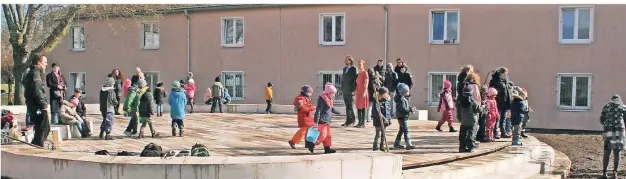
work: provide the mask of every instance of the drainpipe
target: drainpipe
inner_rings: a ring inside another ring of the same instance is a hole
[[[384,56],[385,58],[384,61],[386,67],[388,56],[388,27],[389,29],[388,20],[388,11],[387,4],[383,4],[384,12],[385,10],[384,28]]]
[[[188,14],[187,10],[184,10],[184,15],[186,16],[187,22],[187,65],[188,72],[191,72],[191,62],[190,45],[190,18]]]

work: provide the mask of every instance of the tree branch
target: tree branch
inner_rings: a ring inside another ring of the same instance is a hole
[[[29,49],[29,43],[33,37],[34,31],[35,14],[37,13],[37,11],[43,6],[40,4],[36,5],[30,4],[28,7],[28,11],[26,15],[26,20],[23,29],[25,29],[23,36],[23,43],[26,49]]]
[[[67,13],[67,14],[53,30],[49,36],[44,40],[42,44],[41,44],[31,52],[31,54],[36,53],[43,53],[45,54],[51,51],[65,36],[69,28],[69,24],[82,8],[83,8],[87,5],[72,5],[69,9]]]
[[[23,25],[24,27],[24,21],[23,6],[20,4],[16,4],[15,7],[16,5],[17,17],[17,21],[20,27],[18,27],[22,30],[24,30]]]
[[[13,20],[13,14],[10,13],[10,9],[11,9],[10,5],[3,4],[2,6],[5,17],[6,23],[7,21],[7,26],[9,29],[9,36],[10,36],[9,40],[11,44],[16,44],[17,46],[18,40],[17,35],[17,31],[15,23]]]
[[[20,27],[18,18],[16,16],[18,15],[14,12],[16,11],[15,8],[16,8],[15,5],[9,5],[9,12],[11,15],[12,20],[15,25],[15,29],[16,27],[18,31],[21,30]]]

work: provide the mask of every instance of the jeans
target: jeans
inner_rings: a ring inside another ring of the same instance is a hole
[[[59,124],[60,120],[59,122],[59,113],[57,112],[55,113],[51,113],[51,119],[50,124]]]
[[[519,142],[521,131],[521,124],[517,125],[513,125],[513,134],[512,136],[513,140],[513,144],[515,145],[519,144]]]
[[[408,125],[408,117],[404,117],[402,118],[398,118],[398,123],[400,127],[395,140],[394,146],[398,146],[401,145],[401,139],[403,135],[404,137],[406,146],[412,146],[411,141],[409,136]]]
[[[38,146],[43,147],[44,141],[47,140],[50,130],[50,122],[47,115],[48,115],[47,111],[42,111],[38,114],[32,114],[30,115],[31,119],[34,124],[34,136],[31,143]]]
[[[394,92],[396,91],[391,91],[391,89],[389,93],[390,97],[390,101],[389,99],[390,105],[390,107],[392,116],[395,116],[395,110],[394,112],[395,105],[395,100],[394,102],[395,97],[394,99],[396,93]]]
[[[163,112],[163,104],[157,104],[156,107],[156,111],[157,115],[161,116]]]
[[[137,112],[131,112],[130,115],[131,118],[128,125],[127,129],[124,131],[128,132],[131,132],[133,134],[137,133],[138,119]]]
[[[110,134],[113,125],[115,120],[114,117],[114,113],[112,112],[107,112],[107,113],[102,115],[103,119],[100,128],[101,131],[107,134]],[[136,120],[135,122],[135,132],[136,130]],[[132,122],[132,118],[133,118],[131,114],[131,124]],[[131,127],[131,125],[129,122],[129,127]],[[128,129],[127,127],[127,131],[131,131]],[[136,119],[136,116],[135,117]]]
[[[508,120],[506,116],[507,110],[500,110],[500,117],[499,121],[496,122],[497,128],[498,128],[501,135],[505,135],[508,131],[506,128],[506,124]],[[496,131],[498,131],[497,129]]]
[[[366,112],[367,116],[366,118],[366,122],[369,122],[373,117],[372,118],[372,113],[373,109],[372,109],[375,103],[374,102],[370,102],[369,105],[369,107],[365,109],[367,110]]]

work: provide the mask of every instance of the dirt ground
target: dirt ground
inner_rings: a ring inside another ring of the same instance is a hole
[[[562,131],[542,131],[536,130],[535,132],[531,132],[531,135],[543,142],[562,152],[568,156],[572,163],[570,178],[596,178],[601,176],[602,172],[603,142],[601,132]],[[620,154],[622,156],[619,173],[620,178],[626,177],[626,164],[624,156],[624,151]],[[613,171],[613,162],[611,158],[608,171]]]

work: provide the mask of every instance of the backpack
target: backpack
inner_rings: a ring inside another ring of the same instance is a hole
[[[191,156],[202,157],[207,157],[211,156],[210,153],[206,147],[202,144],[200,144],[196,143],[196,144],[192,146],[191,153],[190,151]]]
[[[122,151],[118,152],[116,156],[135,156],[139,155],[135,152]]]
[[[161,146],[157,145],[153,143],[149,143],[151,144],[146,145],[140,155],[142,157],[161,157],[163,154]]]
[[[212,87],[211,91],[212,95],[213,96],[219,98],[223,97],[223,86],[215,84]]]

